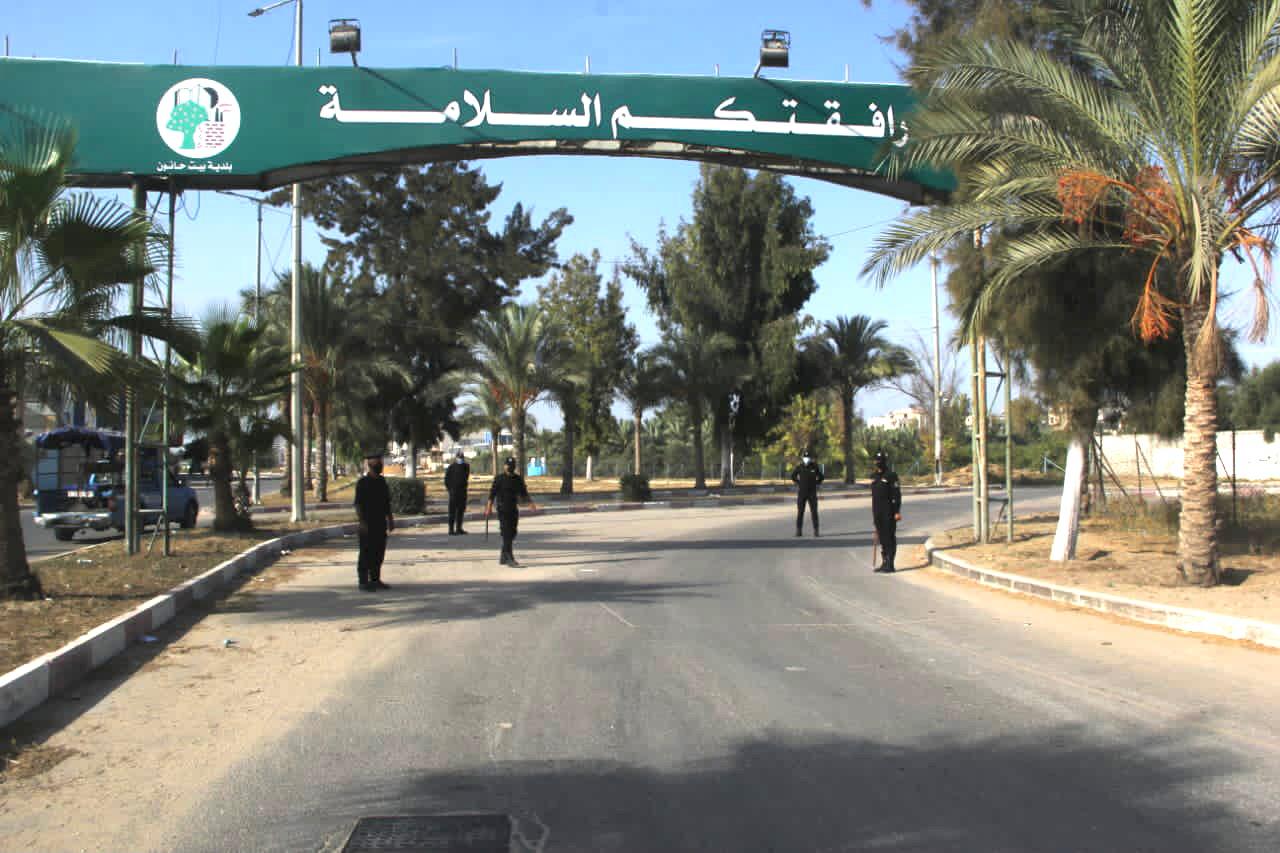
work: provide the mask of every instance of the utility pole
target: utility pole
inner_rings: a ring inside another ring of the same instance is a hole
[[[973,522],[973,534],[975,542],[981,541],[981,511],[980,507],[981,493],[978,471],[979,463],[979,434],[978,430],[979,412],[978,404],[979,398],[979,384],[978,337],[975,331],[970,330],[968,341],[971,362],[970,383],[971,477]]]
[[[139,500],[139,451],[138,446],[139,408],[138,389],[134,380],[126,389],[125,443],[125,527],[126,549],[129,555],[137,554],[140,549]],[[131,362],[137,362],[141,356],[141,336],[138,324],[142,313],[144,278],[139,277],[131,285],[130,314],[134,324],[128,335],[128,356]],[[135,213],[142,218],[147,217],[147,192],[141,181],[135,180],[133,184],[133,198]],[[136,258],[140,265],[145,260],[145,246],[139,244],[134,250]]]
[[[1004,376],[1005,446],[1005,480],[1006,502],[1006,541],[1012,545],[1014,537],[1014,510],[1012,460],[1012,419],[1011,415],[1012,393],[1012,369],[1010,353],[1006,350],[1003,364]]]
[[[291,417],[295,440],[292,449],[291,520],[297,522],[305,520],[305,507],[303,405],[303,389],[301,341],[302,326],[301,294],[302,236],[301,186],[296,182],[291,187],[292,217],[291,332],[291,362],[293,369],[291,380]],[[303,63],[303,0],[295,0],[295,65],[301,69]]]
[[[933,302],[934,344],[934,398],[933,402],[934,422],[934,474],[935,486],[942,486],[942,425],[941,402],[940,329],[938,291],[938,275],[939,259],[935,253],[931,258]]]
[[[981,542],[986,543],[990,539],[989,505],[990,500],[988,459],[989,445],[988,414],[987,355],[986,336],[980,332],[977,334],[979,366],[978,440],[979,458],[980,508]]]

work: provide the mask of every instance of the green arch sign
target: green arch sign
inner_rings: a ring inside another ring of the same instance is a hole
[[[942,198],[955,187],[951,174],[921,169],[890,181],[880,165],[893,147],[910,145],[910,122],[917,102],[908,86],[784,81],[768,79],[677,76],[564,74],[447,69],[293,68],[134,65],[52,60],[2,59],[0,67],[0,107],[33,108],[70,117],[80,134],[73,180],[85,186],[123,187],[140,180],[147,186],[187,189],[263,189],[333,174],[412,163],[541,154],[581,154],[658,157],[711,161],[813,177],[917,202]]]

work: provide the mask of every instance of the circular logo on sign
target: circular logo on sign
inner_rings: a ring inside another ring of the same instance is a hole
[[[166,90],[157,107],[156,122],[158,133],[171,150],[187,158],[206,158],[218,155],[232,144],[239,130],[241,117],[239,105],[235,97],[227,87],[216,81],[204,78],[191,78],[178,83]]]

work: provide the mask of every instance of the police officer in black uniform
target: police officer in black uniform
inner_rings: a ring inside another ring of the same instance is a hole
[[[825,479],[824,475],[813,458],[811,453],[807,448],[802,455],[802,463],[793,470],[792,479],[797,486],[797,504],[796,537],[801,537],[806,503],[809,507],[814,536],[819,537],[818,494],[818,487]]]
[[[505,465],[505,471],[494,478],[485,510],[486,520],[496,501],[502,539],[502,548],[499,564],[518,568],[520,564],[515,560],[513,553],[513,543],[517,533],[519,513],[518,503],[521,499],[527,501],[531,509],[536,511],[537,507],[530,495],[522,476],[517,471],[515,458],[507,458]]]
[[[872,508],[874,525],[883,552],[883,563],[875,572],[890,573],[895,572],[896,542],[896,532],[897,522],[901,520],[901,490],[898,475],[889,469],[888,458],[882,450],[875,455],[873,478],[871,482]]]
[[[359,588],[364,591],[387,590],[391,587],[381,581],[381,571],[386,549],[388,534],[394,527],[389,488],[382,474],[382,452],[371,452],[365,456],[367,473],[358,480],[355,490],[354,504],[358,518],[358,530],[359,552],[357,568]]]
[[[459,535],[467,533],[462,527],[465,511],[470,470],[463,451],[459,449],[453,462],[447,467],[444,480],[449,497],[448,521],[449,525],[449,535]]]

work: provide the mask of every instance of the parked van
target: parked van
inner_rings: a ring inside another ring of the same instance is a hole
[[[124,435],[120,432],[72,427],[64,427],[41,434],[35,438],[36,462],[32,480],[35,486],[35,524],[52,530],[58,540],[71,540],[77,530],[123,530],[125,526],[125,507]],[[140,520],[143,525],[157,524],[162,512],[162,470],[165,448],[149,445],[140,447]],[[195,526],[200,509],[195,492],[172,468],[169,475],[168,502],[169,520],[187,528]]]

